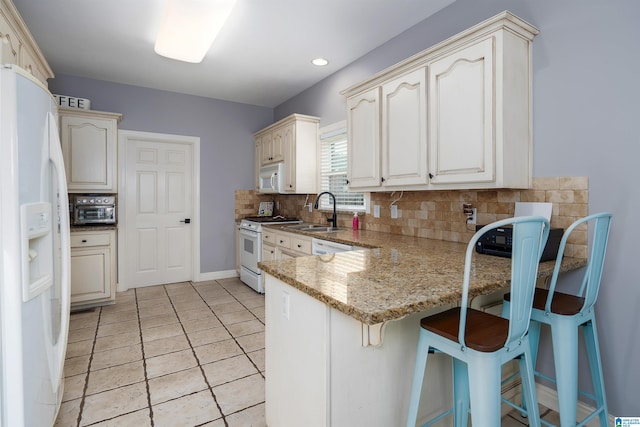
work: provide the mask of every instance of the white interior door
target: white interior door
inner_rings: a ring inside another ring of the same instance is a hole
[[[120,281],[127,288],[194,280],[194,257],[199,256],[194,249],[195,229],[194,213],[196,213],[194,200],[198,196],[194,182],[194,151],[193,138],[132,132],[127,132],[124,138],[124,184],[119,196],[125,198],[121,203],[120,216],[124,223],[124,233],[120,233],[122,244],[120,254],[122,274]]]

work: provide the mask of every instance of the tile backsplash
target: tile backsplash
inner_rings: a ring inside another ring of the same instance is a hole
[[[475,231],[475,225],[466,224],[466,216],[463,212],[463,204],[470,204],[477,209],[477,223],[482,225],[513,216],[516,202],[553,202],[551,227],[566,228],[577,219],[588,215],[588,177],[542,177],[533,179],[532,189],[520,190],[503,189],[497,190],[413,191],[371,193],[370,213],[360,215],[360,229],[467,243]],[[316,195],[261,195],[252,190],[236,190],[235,195],[235,220],[256,215],[260,201],[274,200],[276,204],[276,214],[299,218],[310,223],[325,223],[329,212],[309,211],[308,205],[315,202]],[[574,232],[567,245],[565,255],[574,257],[585,258],[587,253],[587,228]],[[351,227],[352,212],[338,212],[338,226]],[[398,218],[392,219],[390,213],[390,204],[397,198]],[[380,205],[380,218],[373,218],[373,205]]]

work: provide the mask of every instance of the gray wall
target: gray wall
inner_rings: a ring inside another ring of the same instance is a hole
[[[201,202],[201,273],[231,270],[235,268],[234,203],[234,190],[254,188],[254,145],[252,133],[272,123],[273,109],[156,90],[58,74],[49,84],[52,93],[81,97],[90,99],[92,109],[122,113],[123,119],[119,125],[119,129],[194,136],[200,137],[201,162],[200,166]]]
[[[637,71],[640,67],[640,26],[636,24],[640,11],[640,2],[632,0],[562,0],[513,1],[509,0],[458,0],[453,4],[275,109],[275,118],[279,119],[293,112],[321,116],[323,125],[345,119],[345,103],[339,91],[503,10],[509,10],[538,27],[541,33],[534,40],[533,60],[534,82],[534,175],[538,177],[553,176],[589,176],[589,212],[611,211],[614,215],[607,260],[597,308],[599,335],[610,414],[621,416],[638,416],[640,412],[640,370],[640,281],[635,268],[640,234],[635,220],[640,208],[638,195],[640,147],[637,126],[640,115],[640,85]],[[541,364],[543,370],[552,372],[547,348]],[[581,365],[581,382],[588,378],[585,365]]]

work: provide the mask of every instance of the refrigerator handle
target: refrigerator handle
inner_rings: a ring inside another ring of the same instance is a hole
[[[55,168],[59,197],[58,204],[60,223],[61,249],[61,314],[60,335],[56,349],[56,371],[54,377],[59,382],[62,378],[62,371],[66,354],[68,335],[70,311],[70,222],[68,204],[67,184],[63,156],[55,116],[49,111],[48,118],[50,149],[50,159]]]

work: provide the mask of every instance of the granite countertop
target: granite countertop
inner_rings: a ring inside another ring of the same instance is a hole
[[[406,315],[458,302],[461,295],[466,244],[370,231],[355,231],[348,229],[335,232],[301,232],[289,230],[282,226],[273,225],[268,228],[307,235],[327,240],[370,248],[355,251],[258,263],[260,268],[271,275],[367,325],[372,325],[400,318]],[[469,294],[470,298],[491,293],[509,285],[511,259],[487,255],[475,254]],[[564,257],[561,272],[573,270],[585,266],[587,260]],[[554,260],[540,263],[538,278],[547,278],[553,273]]]

